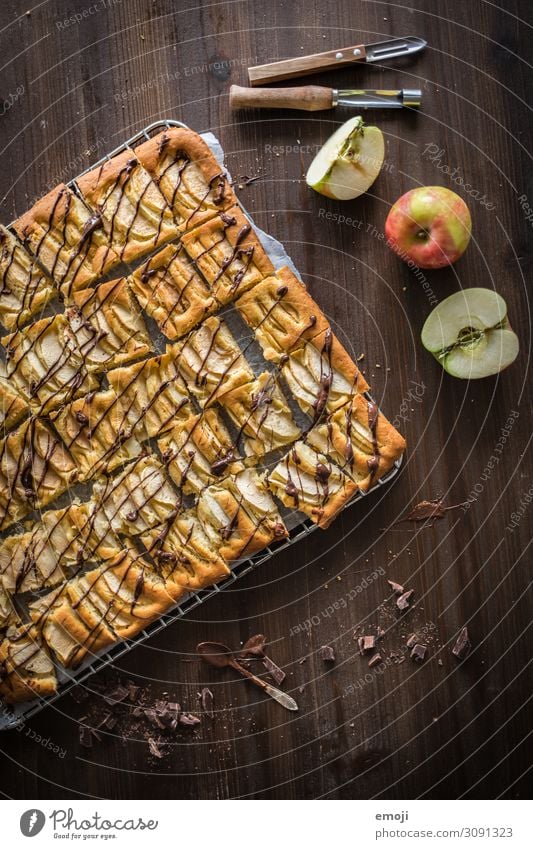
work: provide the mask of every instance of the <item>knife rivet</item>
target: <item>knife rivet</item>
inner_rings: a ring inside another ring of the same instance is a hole
[[[355,48],[357,49],[354,49],[353,54],[354,56],[358,56],[361,55],[361,50],[359,48]]]
[[[338,52],[335,54],[335,58],[338,60],[340,60],[344,57],[343,56],[342,52]]]

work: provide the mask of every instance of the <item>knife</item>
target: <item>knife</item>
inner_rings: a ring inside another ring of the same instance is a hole
[[[383,90],[339,90],[326,87],[309,85],[299,87],[255,89],[232,85],[229,93],[230,107],[234,109],[251,107],[266,108],[297,109],[311,111],[331,109],[341,105],[355,109],[376,108],[418,108],[421,104],[422,92],[417,89]]]
[[[358,45],[311,55],[289,59],[248,68],[249,79],[251,86],[257,86],[267,82],[276,82],[300,76],[316,73],[338,67],[344,67],[356,62],[362,62],[373,63],[410,55],[417,53],[426,47],[427,42],[421,38],[410,36],[405,38],[396,38],[386,41],[368,45]]]

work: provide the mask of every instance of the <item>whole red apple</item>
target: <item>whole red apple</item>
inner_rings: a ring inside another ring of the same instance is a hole
[[[411,261],[421,268],[434,269],[444,267],[457,261],[465,251],[471,236],[471,217],[467,205],[456,193],[442,186],[428,186],[410,190],[398,199],[389,212],[385,226],[386,239],[390,247],[406,262]]]

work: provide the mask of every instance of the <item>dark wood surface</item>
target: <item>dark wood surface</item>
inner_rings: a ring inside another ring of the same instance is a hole
[[[16,732],[1,733],[2,793],[9,797],[229,798],[524,797],[531,757],[530,642],[527,631],[531,616],[529,539],[531,524],[531,397],[529,392],[531,229],[519,197],[533,204],[529,94],[531,90],[531,10],[526,2],[370,2],[301,0],[262,2],[177,3],[170,0],[45,1],[37,4],[3,0],[1,24],[2,97],[25,90],[0,117],[2,222],[7,223],[56,181],[70,178],[145,124],[164,117],[179,118],[198,131],[213,130],[223,143],[232,175],[262,176],[238,193],[258,224],[282,240],[346,347],[363,360],[373,391],[389,418],[401,417],[409,452],[396,482],[346,511],[326,533],[319,531],[117,663],[116,674],[149,686],[153,699],[166,690],[190,710],[198,710],[198,689],[209,685],[215,696],[215,719],[175,733],[171,754],[161,761],[148,757],[145,741],[108,736],[87,751],[78,744],[78,721],[98,697],[79,705],[67,696]],[[370,116],[386,133],[387,165],[370,193],[354,202],[332,203],[309,191],[302,177],[315,151],[347,113],[229,112],[229,84],[246,84],[246,66],[361,41],[372,42],[391,35],[423,35],[430,45],[420,58],[388,67],[360,67],[316,77],[313,82],[342,86],[422,86],[425,104],[419,115],[387,112]],[[470,204],[474,225],[473,243],[455,268],[426,274],[438,300],[462,287],[493,286],[505,297],[522,345],[519,359],[501,377],[469,383],[449,378],[423,349],[418,336],[432,305],[419,280],[386,248],[382,234],[388,207],[404,191],[420,184],[442,184],[458,190]],[[288,675],[283,686],[299,700],[300,713],[289,714],[232,674],[202,667],[193,654],[198,640],[217,639],[235,647],[257,631],[268,635],[271,655]],[[432,527],[391,526],[414,502],[440,496],[449,505],[472,499],[470,509],[451,511]],[[375,633],[378,624],[388,630],[383,642],[385,670],[378,675],[358,653],[354,633]],[[386,577],[416,591],[416,606],[401,622],[395,622]],[[430,656],[420,668],[404,655],[403,638],[416,629],[426,637]],[[451,656],[451,645],[466,622],[475,648],[462,666]],[[323,643],[335,647],[336,664],[326,664],[316,653]],[[326,211],[354,218],[355,226],[325,218]],[[459,175],[484,202],[456,186]],[[432,162],[426,146],[443,151]],[[77,9],[82,21],[63,23]],[[47,739],[66,754],[45,748]],[[513,513],[523,517],[512,529]]]

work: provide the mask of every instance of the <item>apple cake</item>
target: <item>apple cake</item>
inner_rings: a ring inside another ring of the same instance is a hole
[[[250,220],[240,208],[227,177],[204,140],[188,129],[170,128],[132,149],[127,148],[86,173],[70,186],[59,185],[0,234],[0,321],[4,328],[0,374],[0,696],[12,703],[55,694],[64,673],[123,640],[133,638],[187,595],[226,578],[234,563],[282,541],[305,516],[324,529],[357,492],[365,492],[392,468],[404,450],[404,441],[369,397],[367,383],[301,280],[287,267],[275,268]]]

